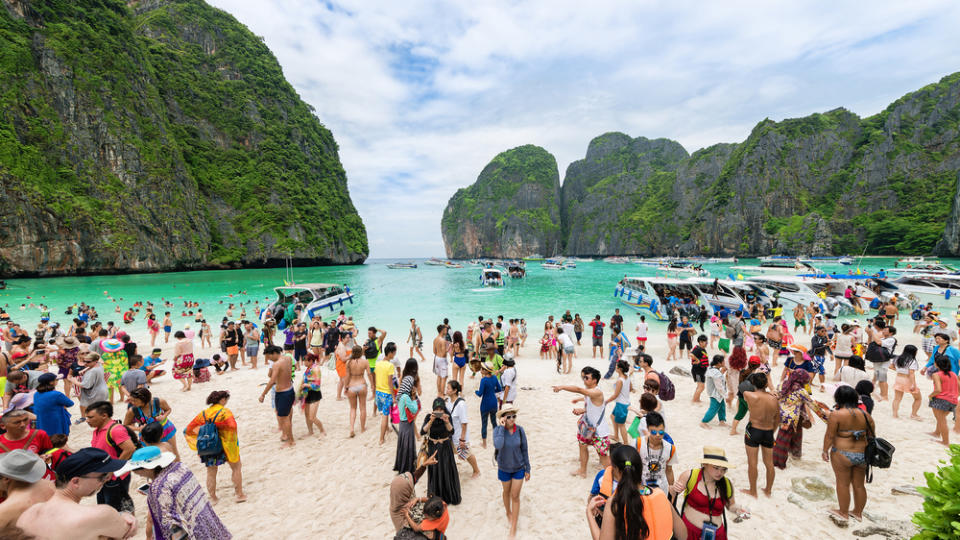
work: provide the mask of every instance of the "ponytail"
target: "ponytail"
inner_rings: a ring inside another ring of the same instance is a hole
[[[630,538],[647,538],[651,530],[643,518],[644,501],[640,491],[643,487],[642,478],[642,464],[640,456],[636,449],[628,445],[619,445],[611,455],[612,464],[621,471],[621,478],[610,503],[612,516],[615,521],[615,539],[620,540],[626,540]]]

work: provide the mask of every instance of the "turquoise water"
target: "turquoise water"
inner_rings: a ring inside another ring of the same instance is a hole
[[[405,340],[410,317],[416,317],[428,339],[442,318],[449,317],[454,328],[462,329],[479,315],[526,318],[532,336],[549,314],[560,316],[567,308],[588,320],[599,313],[606,322],[618,306],[630,324],[635,315],[632,309],[627,309],[612,295],[616,284],[624,275],[639,276],[657,276],[656,269],[635,264],[617,265],[598,261],[577,263],[578,268],[559,271],[542,269],[538,262],[527,263],[527,278],[520,280],[507,279],[504,288],[482,288],[479,281],[480,267],[457,269],[424,265],[412,270],[392,270],[385,267],[391,260],[371,260],[360,266],[295,268],[292,276],[297,283],[318,282],[347,284],[356,295],[353,305],[347,304],[344,309],[363,326],[375,325],[387,329],[397,342]],[[7,289],[0,292],[0,302],[20,324],[35,324],[40,317],[37,309],[19,310],[21,304],[44,303],[51,308],[53,319],[66,324],[71,318],[63,313],[67,306],[83,301],[96,307],[102,321],[120,321],[121,316],[113,310],[118,303],[124,311],[136,300],[153,302],[162,315],[164,298],[178,306],[172,309],[175,329],[194,319],[180,316],[184,300],[199,301],[208,322],[220,321],[230,303],[248,302],[248,319],[254,300],[264,305],[274,299],[273,287],[283,285],[284,270],[280,268],[105,276],[94,276],[9,280]],[[860,265],[864,271],[873,272],[881,268],[893,268],[894,258],[868,258]],[[724,278],[730,274],[729,265],[703,265],[715,277]],[[817,266],[826,271],[848,271],[857,267],[824,264]],[[757,264],[757,260],[741,259],[739,265]],[[142,316],[133,325],[145,327]],[[942,260],[950,265],[957,261]],[[653,327],[663,324],[651,321]]]

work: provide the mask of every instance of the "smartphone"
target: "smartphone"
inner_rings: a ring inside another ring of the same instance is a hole
[[[145,483],[143,484],[137,488],[137,491],[146,496],[149,492],[150,485],[149,483]]]
[[[716,534],[719,527],[712,523],[708,522],[704,522],[702,528],[702,532],[700,540],[716,540]]]

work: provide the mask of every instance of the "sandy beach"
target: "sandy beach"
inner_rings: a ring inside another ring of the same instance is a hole
[[[262,366],[255,371],[247,368],[217,377],[185,394],[168,373],[153,383],[150,390],[172,404],[172,419],[180,431],[202,408],[206,395],[214,389],[229,389],[233,395],[228,405],[238,420],[245,489],[250,501],[235,504],[227,467],[220,471],[216,511],[237,538],[279,537],[284,538],[391,538],[394,531],[387,510],[396,442],[392,429],[383,447],[377,444],[379,422],[368,416],[367,432],[348,439],[348,401],[335,401],[336,373],[325,369],[319,414],[328,434],[308,437],[302,415],[296,408],[293,423],[297,444],[294,449],[281,449],[273,409],[256,401],[267,374]],[[606,360],[591,360],[589,346],[579,346],[572,375],[557,375],[552,361],[539,360],[537,342],[531,337],[518,359],[520,423],[528,433],[532,474],[521,495],[520,538],[588,538],[584,512],[586,497],[599,464],[592,451],[587,480],[570,475],[577,467],[576,421],[570,393],[552,393],[552,384],[579,384],[578,369],[590,364],[605,371]],[[751,520],[730,524],[730,538],[752,538],[761,530],[765,536],[780,538],[850,538],[851,532],[874,524],[852,522],[846,531],[830,522],[825,512],[836,505],[835,498],[813,501],[791,492],[791,483],[814,477],[833,487],[834,481],[830,465],[819,458],[825,425],[817,419],[804,436],[803,460],[790,460],[785,471],[778,470],[772,498],[753,499],[738,493],[736,498],[752,512]],[[923,471],[933,471],[946,450],[925,434],[933,428],[933,416],[925,403],[920,412],[923,422],[892,418],[890,402],[879,402],[874,412],[879,434],[897,447],[893,468],[875,471],[873,483],[868,485],[867,515],[878,520],[908,520],[923,502],[919,496],[891,494],[892,487],[921,484]],[[470,413],[470,441],[483,475],[471,480],[469,464],[459,461],[463,502],[451,509],[450,538],[505,538],[507,531],[491,446],[480,448],[479,398],[473,395],[480,379],[466,379],[465,394]],[[704,444],[723,447],[736,466],[728,474],[737,490],[748,485],[741,424],[739,436],[730,436],[725,428],[703,429],[697,426],[707,404],[690,402],[694,386],[689,378],[670,374],[677,389],[676,399],[665,403],[666,428],[678,445],[679,466],[675,473],[697,466]],[[655,357],[655,369],[668,371],[678,363],[666,362],[666,339],[655,335],[647,349]],[[178,433],[178,443],[185,461],[202,481],[204,469]],[[431,399],[435,384],[429,361],[420,364],[425,399]],[[69,442],[75,449],[89,444],[90,427],[74,426]],[[142,527],[146,516],[143,496],[133,494]],[[900,334],[901,345],[920,342],[906,327]],[[148,336],[134,330],[134,338],[147,350]],[[908,416],[912,398],[907,396],[901,406],[902,416]],[[832,399],[814,389],[814,398],[832,404]],[[929,379],[920,382],[924,396],[932,389]],[[425,494],[425,477],[417,485],[417,495]],[[164,357],[168,357],[173,343],[164,346]],[[214,353],[204,349],[199,357]]]

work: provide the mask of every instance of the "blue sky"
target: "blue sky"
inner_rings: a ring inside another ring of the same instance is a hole
[[[503,150],[531,142],[556,155],[562,180],[567,164],[583,157],[590,139],[607,131],[622,131],[632,136],[665,137],[679,141],[690,152],[715,143],[742,141],[763,118],[778,120],[844,107],[862,116],[874,114],[902,95],[960,69],[956,32],[960,25],[960,3],[940,0],[901,2],[757,2],[541,1],[306,1],[207,0],[230,13],[264,39],[281,64],[287,78],[336,137],[353,200],[366,224],[372,257],[417,257],[443,254],[439,223],[448,198],[459,188],[471,184],[489,160]]]

